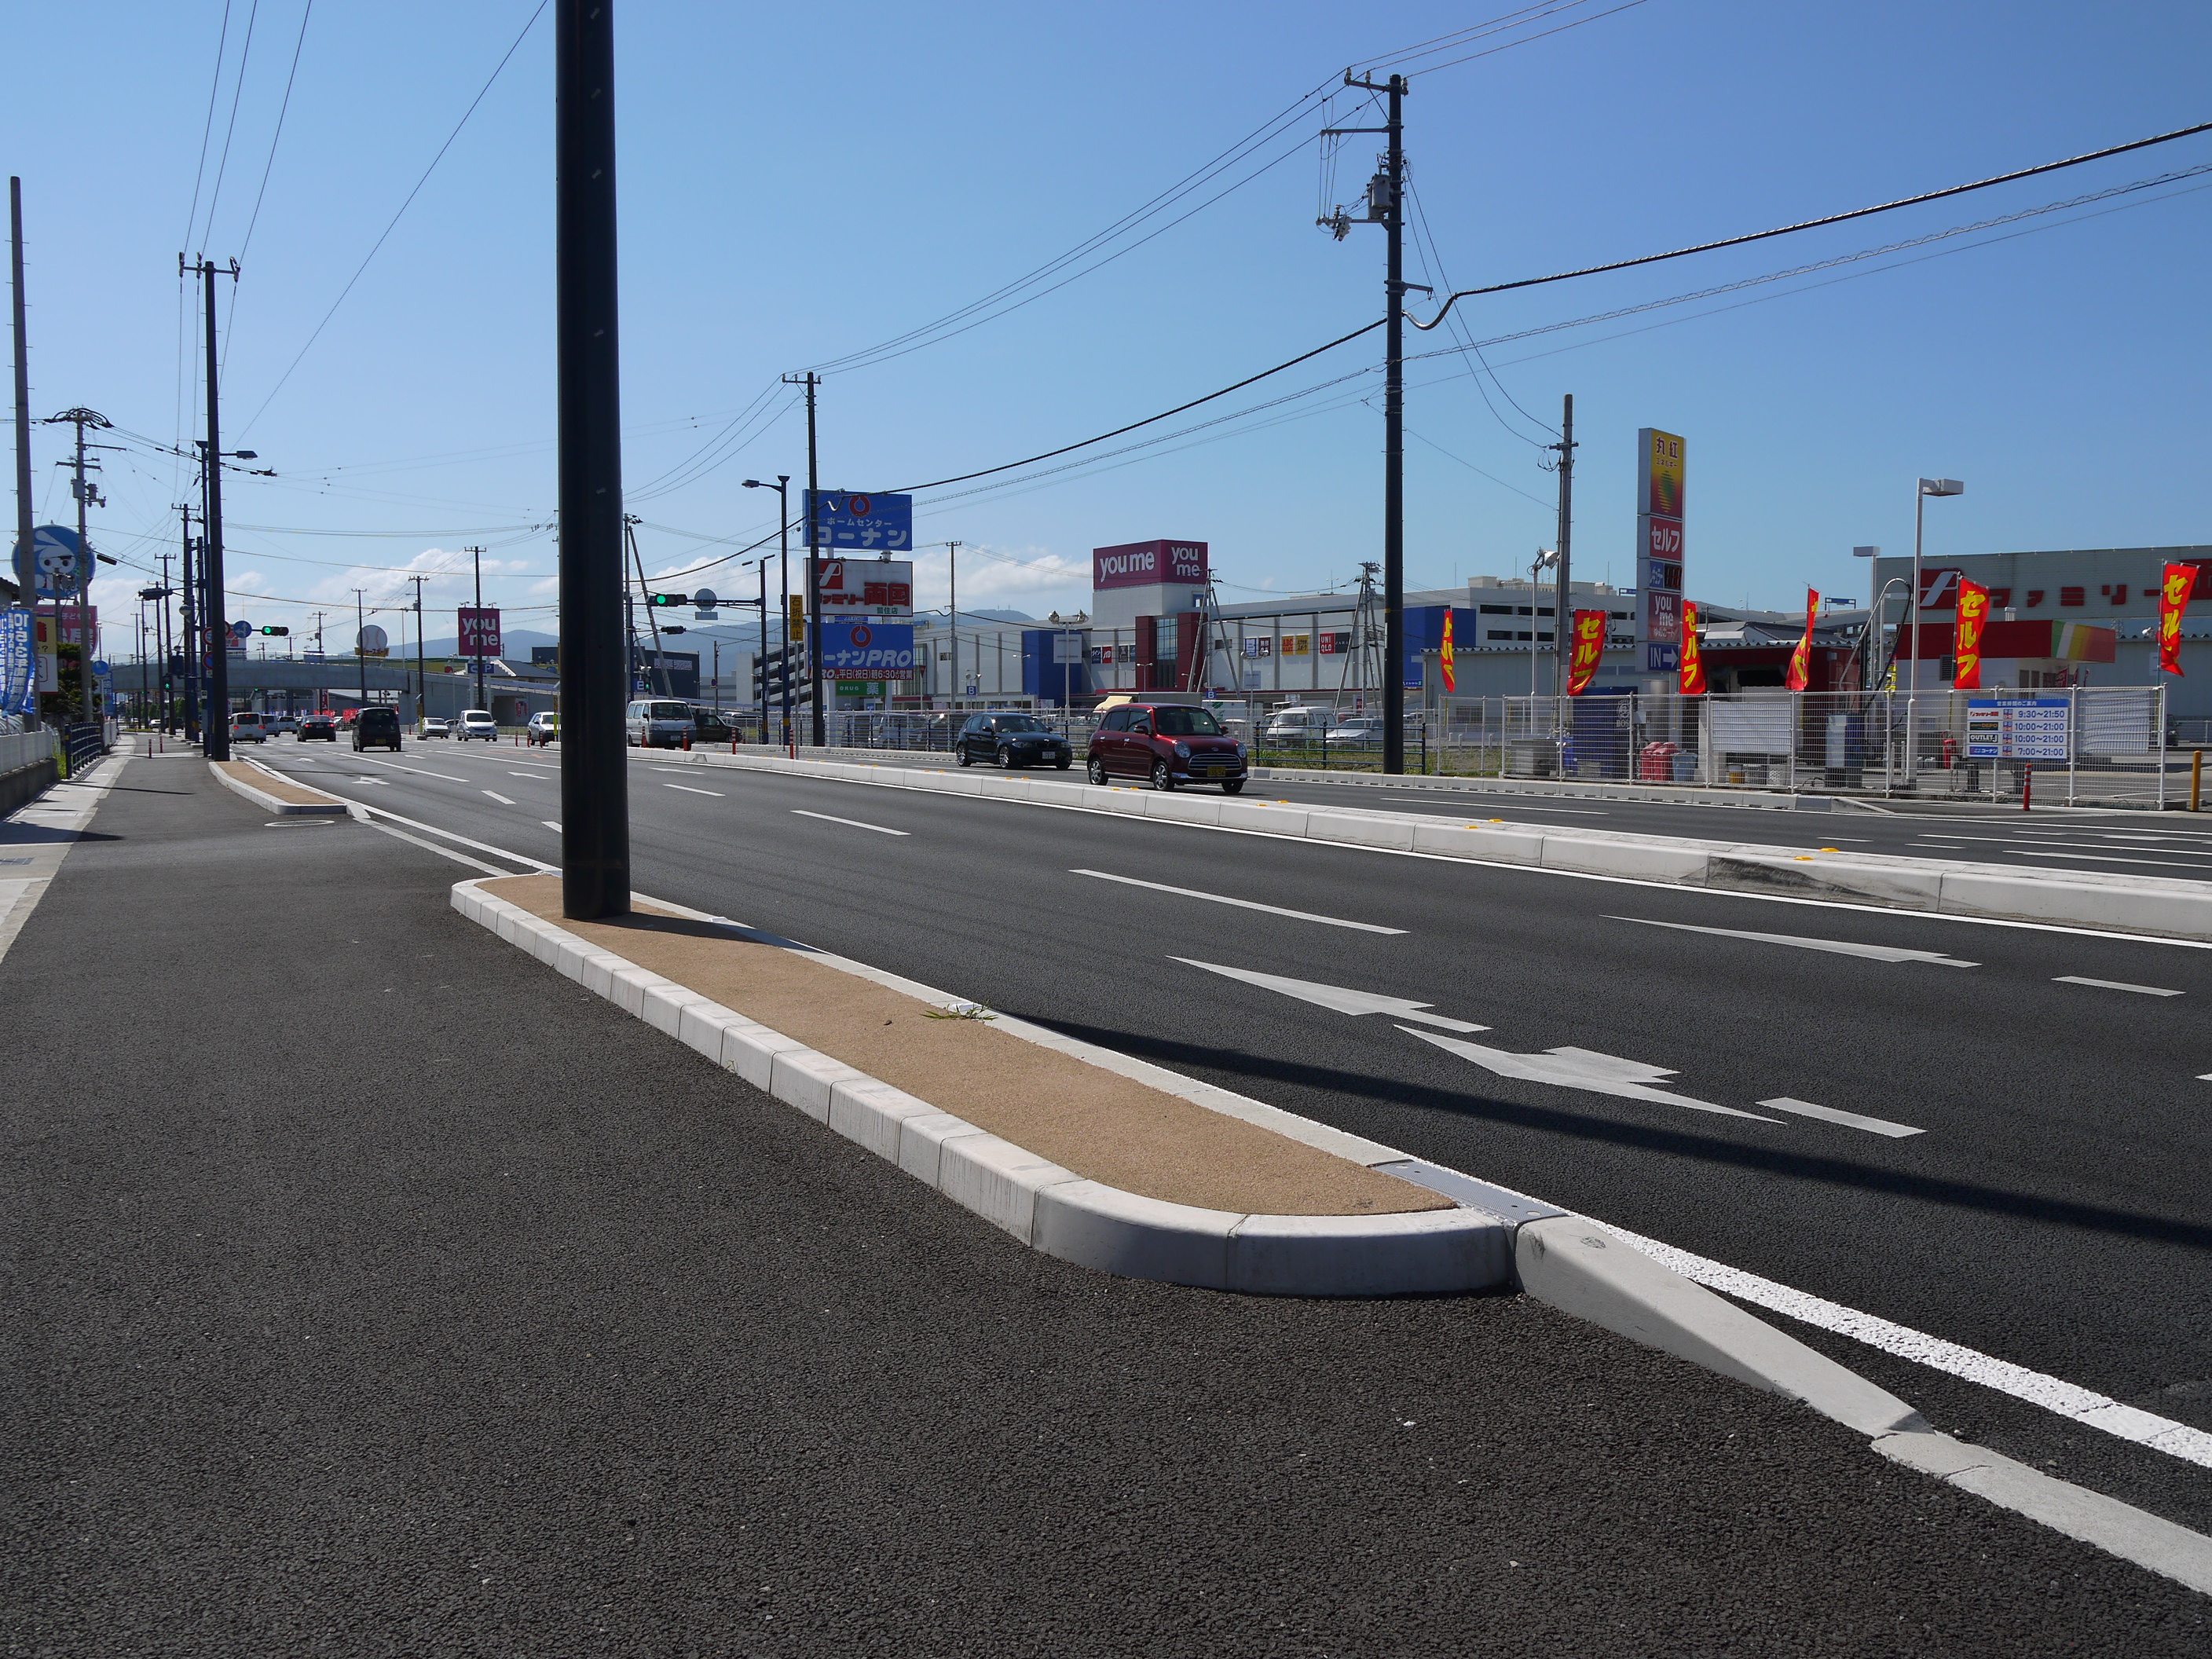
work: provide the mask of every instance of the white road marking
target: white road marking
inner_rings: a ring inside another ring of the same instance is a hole
[[[526,775],[538,778],[545,778],[557,776],[556,773],[542,770],[523,770],[510,769],[509,775]]]
[[[724,797],[721,792],[708,790],[679,784],[670,783],[663,786],[687,793],[692,793],[720,799]]]
[[[2013,1396],[2119,1437],[2212,1469],[2212,1433],[2172,1421],[2056,1378],[1697,1255],[1603,1223],[1641,1252],[1698,1283],[1759,1306]]]
[[[1457,1032],[1471,1033],[1486,1030],[1488,1027],[1426,1012],[1428,1003],[1294,979],[1188,958],[1169,958],[1290,996],[1297,1000],[1351,1015],[1384,1013]]]
[[[1084,868],[1074,868],[1070,873],[1264,913],[1377,934],[1403,935],[1407,930],[1347,920],[1162,884]]]
[[[1903,1138],[1925,1133],[1922,1129],[1884,1120],[1785,1097],[1778,1097],[1759,1102],[1766,1108],[1856,1128],[1891,1138]]]
[[[2172,860],[2154,860],[2122,857],[2116,855],[2081,851],[2044,852],[2007,847],[2001,850],[2015,855],[2080,860],[2104,862],[2118,862],[2152,866],[2186,869],[2201,872],[2203,866],[2184,863]]]
[[[2075,984],[2098,988],[2106,988],[2163,997],[2177,996],[2185,994],[2181,990],[2152,987],[2139,984],[2074,975],[2054,976],[2054,982]]]
[[[1613,915],[1610,919],[1673,929],[1846,955],[1890,963],[1918,962],[1958,968],[1974,968],[1980,964],[1956,958],[1936,951],[1670,922],[1650,919]]]
[[[1448,796],[1437,794],[1388,793],[1380,798],[1406,800],[1418,800],[1447,809],[1446,816],[1460,816],[1456,803]],[[1536,811],[1550,814],[1595,816],[1611,816],[1611,811],[1595,809],[1577,809],[1548,805],[1532,808],[1504,807],[1497,810]]]
[[[557,833],[562,832],[562,827],[560,822],[549,820],[540,821],[544,825]]]
[[[481,792],[496,801],[505,805],[512,805],[516,804],[512,799],[498,793],[489,789],[485,789]]]
[[[1778,1124],[1781,1120],[1686,1097],[1654,1085],[1675,1073],[1672,1070],[1573,1047],[1557,1048],[1539,1054],[1515,1054],[1402,1026],[1397,1028],[1500,1075],[1562,1087]]]
[[[418,775],[439,778],[444,781],[466,781],[465,778],[431,772],[420,769],[401,765],[398,763],[372,760],[364,755],[360,757],[362,763],[375,764]]]
[[[794,815],[803,816],[896,836],[906,836],[912,833],[854,820],[798,809],[793,809]]]

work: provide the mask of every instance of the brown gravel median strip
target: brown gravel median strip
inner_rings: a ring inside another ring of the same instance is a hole
[[[912,997],[811,960],[804,951],[767,942],[742,931],[642,906],[622,922],[580,922],[562,917],[557,877],[528,876],[484,881],[482,890],[590,942],[1090,1180],[1130,1193],[1202,1209],[1286,1216],[1375,1216],[1451,1207],[1449,1200],[1402,1181],[995,1030],[986,1021],[934,1017]]]

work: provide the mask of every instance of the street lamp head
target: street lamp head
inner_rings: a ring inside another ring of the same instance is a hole
[[[236,452],[230,452],[233,456],[239,459],[258,459],[258,452],[242,449]]]
[[[1859,558],[1876,558],[1881,555],[1880,546],[1855,546],[1852,550],[1852,556]]]
[[[1962,481],[1946,478],[1921,478],[1918,482],[1919,493],[1924,495],[1942,497],[1963,495],[1965,487]]]
[[[759,480],[749,478],[742,481],[744,488],[750,489],[764,487]]]

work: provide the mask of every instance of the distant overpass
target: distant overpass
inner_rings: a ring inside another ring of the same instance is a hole
[[[362,703],[365,679],[368,702],[397,704],[410,720],[416,678],[413,664],[335,659],[319,664],[281,657],[261,659],[233,656],[228,665],[228,684],[234,703],[296,714],[321,707],[342,711]],[[485,704],[501,726],[524,725],[532,713],[556,708],[557,681],[550,676],[517,674],[506,664],[486,659]],[[455,718],[465,709],[477,707],[475,672],[449,673],[441,669],[425,678],[422,714],[434,718]],[[145,690],[159,696],[159,665],[118,662],[112,666],[114,691],[130,697]],[[172,694],[181,694],[181,686],[173,681]]]

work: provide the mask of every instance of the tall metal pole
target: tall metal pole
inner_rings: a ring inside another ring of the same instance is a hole
[[[361,704],[365,708],[369,703],[369,690],[367,673],[367,649],[365,646],[365,629],[364,590],[356,586],[357,629],[356,633],[356,656],[361,684]]]
[[[79,555],[82,566],[82,580],[78,586],[80,710],[85,722],[94,720],[92,665],[94,647],[89,622],[88,594],[94,560],[88,543],[88,504],[85,475],[84,431],[88,411],[79,409],[70,411],[75,431],[74,492],[76,499]],[[57,604],[57,622],[62,607]]]
[[[620,428],[612,0],[556,0],[556,241],[561,568],[562,793],[563,914],[586,921],[628,915],[631,906],[624,714],[629,676],[621,613],[624,593]]]
[[[416,704],[416,714],[418,724],[427,714],[427,665],[423,632],[422,585],[426,577],[418,574],[410,578],[417,587],[414,607],[417,629],[417,675]]]
[[[1569,683],[1572,648],[1571,556],[1572,503],[1571,489],[1573,440],[1573,394],[1564,394],[1561,441],[1551,447],[1559,455],[1559,489],[1554,619],[1555,690],[1563,694]],[[1532,634],[1541,630],[1532,627]]]
[[[1386,234],[1388,239],[1385,420],[1386,459],[1384,549],[1385,669],[1382,771],[1395,775],[1404,772],[1404,527],[1403,229],[1404,168],[1401,102],[1407,82],[1395,73],[1388,82]]]
[[[787,486],[790,475],[778,475],[782,614],[780,627],[781,644],[781,716],[784,736],[789,736],[793,710],[793,658],[789,617],[790,589],[788,563],[788,528]]]
[[[951,644],[951,674],[949,678],[951,699],[957,701],[963,688],[959,678],[957,595],[957,550],[960,542],[948,541],[949,599],[948,619]]]
[[[204,625],[216,645],[211,655],[204,753],[213,762],[229,759],[227,620],[223,617],[223,554],[220,471],[219,393],[215,279],[218,270],[211,260],[199,264],[205,300],[206,428],[205,471],[207,502],[203,566],[208,599]]]
[[[1922,595],[1922,550],[1924,503],[1927,493],[1923,483],[1916,486],[1916,519],[1911,586],[1905,598],[1905,615],[1906,627],[1911,629],[1910,639],[1911,653],[1909,676],[1908,695],[1917,695],[1920,658],[1917,616]]]
[[[764,744],[769,741],[766,606],[767,588],[765,574],[766,560],[764,556],[758,563],[759,605],[758,614],[760,621],[757,660],[758,667],[758,686],[757,699],[762,726],[762,740]]]
[[[184,700],[185,736],[187,742],[199,738],[203,733],[200,696],[200,647],[199,611],[193,539],[190,533],[191,514],[189,502],[182,507],[183,537],[180,582],[180,641],[185,664]]]
[[[15,434],[16,555],[13,568],[16,580],[29,591],[19,596],[35,607],[36,588],[33,556],[33,514],[28,403],[27,328],[23,271],[21,179],[10,177],[10,246]]]
[[[483,549],[479,546],[471,546],[466,550],[471,553],[474,574],[475,606],[477,615],[477,624],[475,635],[476,650],[475,654],[477,689],[476,708],[488,708],[485,697],[484,681],[483,636],[482,628],[481,555]]]
[[[806,559],[806,616],[807,662],[811,689],[812,742],[817,749],[827,744],[826,702],[828,684],[822,669],[822,621],[820,613],[819,556],[815,545],[819,486],[817,432],[816,391],[820,379],[810,370],[805,376],[809,475],[806,495],[808,529],[805,543]]]

